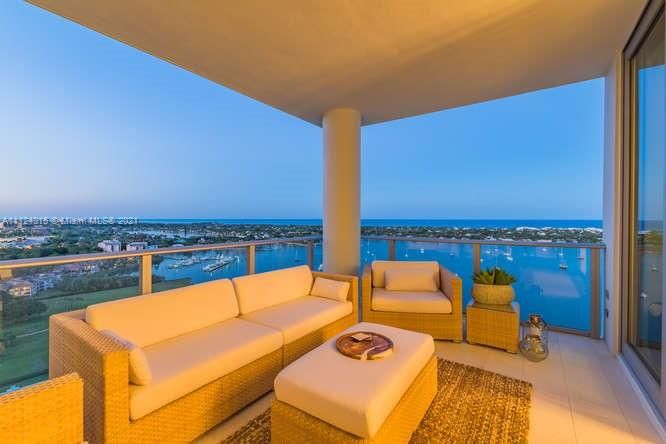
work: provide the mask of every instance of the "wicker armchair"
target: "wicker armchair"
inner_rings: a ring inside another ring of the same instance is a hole
[[[0,396],[0,440],[4,443],[28,443],[32,444],[43,443],[81,443],[83,439],[83,382],[75,372],[67,375],[32,385]]]
[[[439,265],[439,288],[450,301],[452,306],[451,313],[419,313],[372,310],[372,299],[373,289],[378,286],[373,284],[372,264],[367,264],[364,268],[362,279],[362,315],[363,321],[378,323],[430,334],[433,338],[451,340],[459,343],[463,338],[462,323],[463,318],[462,309],[462,279],[455,274]]]

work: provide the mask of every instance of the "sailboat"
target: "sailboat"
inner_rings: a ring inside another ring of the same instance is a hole
[[[568,269],[568,265],[565,260],[564,257],[563,247],[562,249],[561,247],[559,255],[560,259],[559,268],[562,270],[566,270]]]

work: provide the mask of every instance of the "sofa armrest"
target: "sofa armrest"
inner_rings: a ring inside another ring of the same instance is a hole
[[[338,274],[315,271],[312,272],[314,278],[320,277],[333,280],[349,282],[350,285],[348,293],[347,300],[351,301],[353,305],[353,312],[356,317],[358,316],[358,305],[359,301],[358,288],[358,278],[357,276]]]
[[[0,435],[14,442],[44,442],[79,443],[83,441],[83,383],[77,374],[71,373],[64,376],[32,385],[0,396]]]
[[[105,442],[111,438],[121,440],[129,432],[129,378],[128,374],[129,358],[128,351],[114,340],[101,334],[83,321],[81,312],[71,312],[50,316],[49,321],[49,377],[57,377],[72,372],[78,373],[84,382],[84,423],[85,439],[92,442]]]
[[[462,316],[462,279],[454,273],[440,265],[440,286],[442,291],[450,300],[452,304],[452,314],[458,316]]]
[[[362,304],[363,320],[367,320],[371,319],[370,314],[372,307],[371,302],[373,285],[372,284],[372,265],[367,263],[364,267],[362,277]]]

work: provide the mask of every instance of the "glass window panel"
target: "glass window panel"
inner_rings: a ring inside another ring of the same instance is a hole
[[[662,262],[663,252],[664,152],[664,21],[663,14],[643,43],[633,61],[633,73],[635,83],[636,173],[636,205],[633,264],[633,288],[630,296],[631,304],[629,328],[629,341],[652,373],[658,380],[661,370],[661,359],[663,276]]]

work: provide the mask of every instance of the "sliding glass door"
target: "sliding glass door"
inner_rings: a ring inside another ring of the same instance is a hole
[[[626,292],[623,309],[625,316],[623,353],[657,406],[664,412],[664,391],[662,387],[662,355],[664,284],[666,280],[664,276],[664,200],[666,196],[664,141],[664,85],[666,80],[664,76],[664,13],[661,7],[647,11],[630,42],[625,57],[625,112],[627,139],[625,158],[628,165],[626,203]]]

